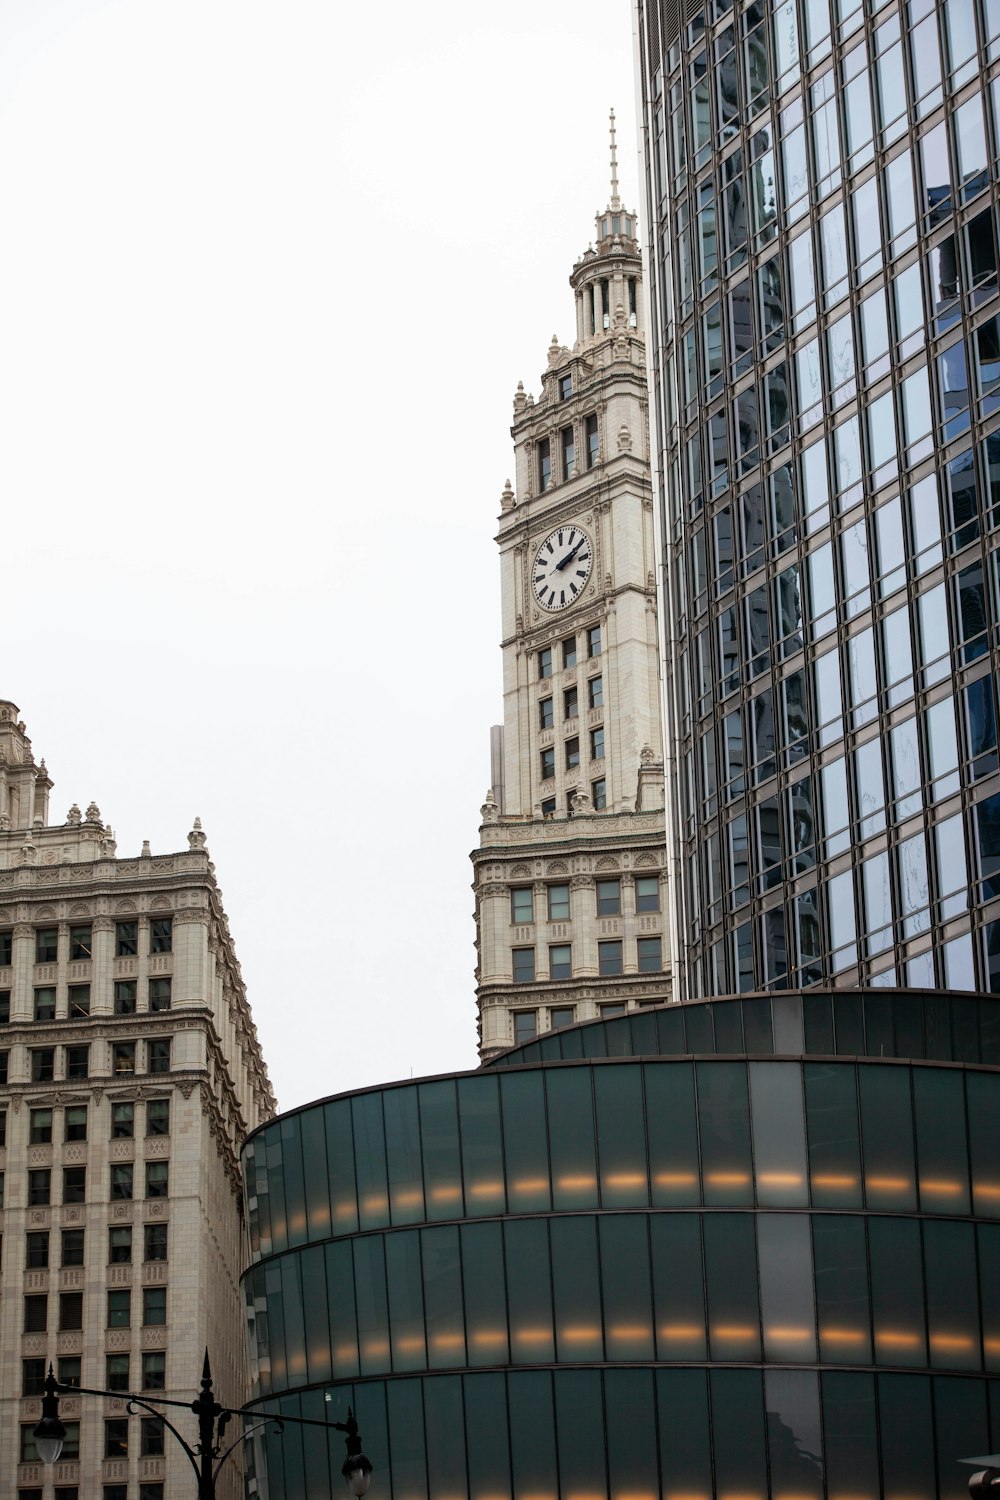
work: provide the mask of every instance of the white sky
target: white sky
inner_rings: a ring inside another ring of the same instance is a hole
[[[52,821],[94,797],[117,833],[120,855],[183,849],[195,813],[202,816],[268,1066],[282,1109],[349,1087],[476,1064],[471,851],[489,778],[489,725],[500,720],[499,571],[493,539],[502,483],[511,472],[510,403],[518,378],[536,394],[551,333],[573,342],[569,269],[592,237],[594,212],[608,201],[607,108],[616,105],[623,195],[637,204],[629,0],[440,0],[354,5],[304,0],[0,0],[0,696],[14,699],[54,779]]]

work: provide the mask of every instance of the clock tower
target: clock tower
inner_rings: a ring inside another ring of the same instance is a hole
[[[671,998],[666,926],[664,789],[652,490],[650,476],[642,271],[635,216],[619,199],[613,113],[611,115],[611,202],[596,218],[596,239],[572,268],[576,326],[572,348],[553,337],[537,401],[517,385],[513,428],[516,485],[503,488],[498,536],[501,576],[504,723],[492,731],[492,773],[475,864],[480,1050],[484,1057],[553,1028]]]

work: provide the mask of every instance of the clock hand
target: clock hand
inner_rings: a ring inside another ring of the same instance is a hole
[[[571,550],[556,566],[556,571],[562,571],[572,561],[583,542],[582,536]]]

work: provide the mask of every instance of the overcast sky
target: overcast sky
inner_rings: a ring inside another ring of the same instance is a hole
[[[488,727],[501,718],[499,572],[493,535],[511,455],[511,400],[518,378],[537,394],[550,335],[574,339],[569,272],[608,197],[607,112],[617,106],[623,195],[636,204],[632,42],[629,0],[535,0],[529,5],[383,0],[380,5],[301,0],[0,0],[0,573],[3,614],[0,696],[14,699],[54,780],[52,821],[95,798],[126,855],[183,849],[194,815],[202,816],[265,1056],[282,1109],[345,1088],[476,1064],[471,865],[489,769]]]

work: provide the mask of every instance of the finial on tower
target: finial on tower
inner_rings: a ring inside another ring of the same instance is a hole
[[[616,211],[621,205],[619,195],[617,163],[616,133],[614,108],[611,108],[610,115],[611,161],[611,208]]]

